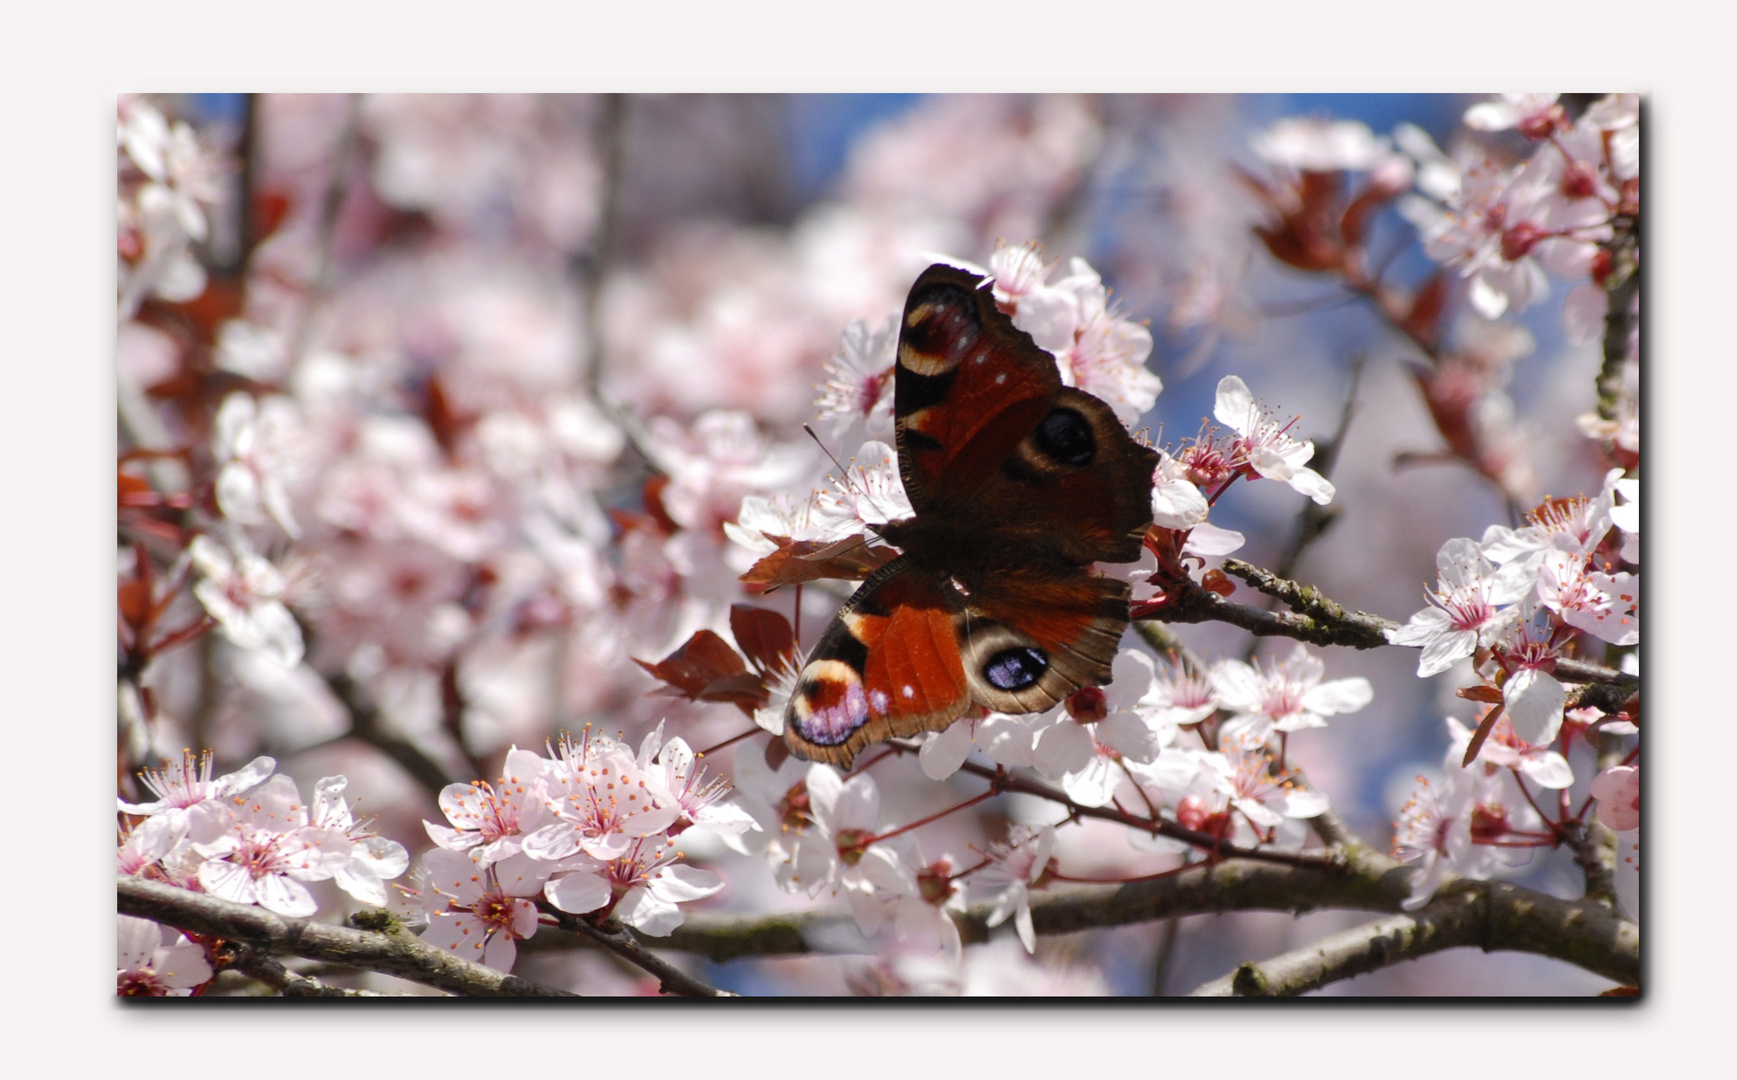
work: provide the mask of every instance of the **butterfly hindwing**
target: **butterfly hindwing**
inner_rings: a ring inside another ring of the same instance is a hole
[[[973,594],[967,616],[960,626],[960,648],[972,699],[993,710],[1013,714],[1045,711],[1082,686],[1109,683],[1112,663],[1128,621],[1130,587],[1126,582],[1076,569],[1063,573],[1037,564],[983,577],[986,584]]]
[[[786,713],[785,739],[797,756],[846,768],[864,745],[948,727],[968,706],[970,699],[959,647],[957,620],[963,606],[956,590],[913,567],[907,558],[889,563],[865,582],[840,611],[810,655],[799,676]]]

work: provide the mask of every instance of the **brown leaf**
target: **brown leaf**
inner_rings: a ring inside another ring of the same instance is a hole
[[[823,579],[862,580],[897,556],[891,549],[876,545],[858,536],[828,544],[811,541],[793,541],[785,537],[769,536],[779,549],[764,557],[739,579],[766,592],[788,585]]]
[[[1477,685],[1477,686],[1458,688],[1455,695],[1463,699],[1476,701],[1488,704],[1497,704],[1503,702],[1504,698],[1501,690],[1493,686]]]
[[[1402,328],[1415,339],[1433,348],[1440,339],[1440,323],[1447,297],[1447,277],[1439,272],[1434,274],[1418,290],[1411,300],[1409,309],[1402,321]]]
[[[759,676],[750,673],[745,662],[721,636],[709,630],[700,630],[668,657],[653,663],[635,658],[635,662],[652,675],[674,688],[678,695],[694,701],[722,701],[734,704],[749,714],[769,697]]]
[[[731,607],[730,622],[732,633],[742,651],[757,671],[764,675],[777,671],[793,663],[795,652],[794,634],[789,620],[780,613],[767,609],[737,603]]]
[[[1462,767],[1469,767],[1476,759],[1479,751],[1503,713],[1503,705],[1497,703],[1486,715],[1472,736],[1462,762]]]

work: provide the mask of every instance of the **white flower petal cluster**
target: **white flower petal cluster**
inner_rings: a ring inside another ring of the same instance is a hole
[[[513,747],[500,781],[450,785],[439,802],[451,825],[424,824],[438,848],[425,857],[424,868],[432,889],[423,895],[432,933],[443,946],[465,941],[484,950],[474,959],[507,971],[515,955],[511,944],[536,932],[533,897],[540,894],[560,910],[579,915],[609,914],[646,935],[665,936],[685,920],[678,905],[715,894],[724,886],[717,874],[682,863],[676,838],[690,828],[706,829],[742,850],[741,835],[762,828],[746,810],[724,799],[730,787],[722,780],[707,778],[686,742],[676,737],[665,742],[661,722],[635,753],[615,739],[590,732],[550,745],[548,757]],[[471,878],[457,875],[468,865]]]
[[[122,833],[118,849],[119,873],[153,877],[239,903],[258,905],[285,916],[312,916],[318,905],[305,883],[329,879],[366,904],[385,905],[384,881],[399,876],[408,866],[408,855],[401,845],[379,836],[353,816],[342,796],[346,778],[332,776],[318,781],[312,811],[289,776],[272,774],[276,762],[261,756],[236,773],[213,779],[209,753],[195,760],[189,753],[179,765],[141,773],[144,784],[160,797],[149,803],[118,802],[119,812],[145,819]]]

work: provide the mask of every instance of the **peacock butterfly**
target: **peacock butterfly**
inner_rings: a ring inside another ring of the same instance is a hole
[[[868,576],[823,634],[799,675],[785,714],[785,741],[796,756],[847,768],[866,745],[948,727],[975,703],[1006,714],[1044,711],[1080,687],[1106,684],[1122,632],[1129,623],[1130,585],[1092,571],[1093,562],[1134,562],[1152,518],[1150,495],[1158,454],[1132,438],[1107,404],[1082,390],[1063,386],[1054,358],[997,307],[987,278],[939,263],[920,274],[908,295],[902,318],[894,379],[895,438],[899,468],[914,514],[878,527],[880,537],[903,552]]]

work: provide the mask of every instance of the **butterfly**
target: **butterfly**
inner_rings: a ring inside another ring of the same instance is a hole
[[[914,514],[876,527],[879,537],[902,552],[866,578],[823,633],[799,674],[785,713],[785,741],[795,756],[847,768],[866,745],[948,727],[975,704],[1009,714],[1043,712],[1082,686],[1107,684],[1122,632],[1129,623],[1130,585],[1092,571],[1093,562],[1135,562],[1152,519],[1151,490],[1158,454],[1133,438],[1104,401],[1062,383],[1054,358],[997,307],[987,278],[939,263],[919,275],[904,304],[894,376],[895,440],[900,474]]]

